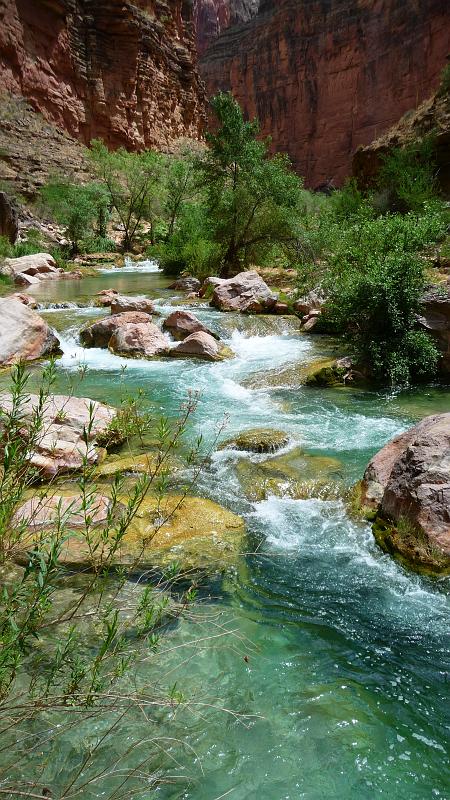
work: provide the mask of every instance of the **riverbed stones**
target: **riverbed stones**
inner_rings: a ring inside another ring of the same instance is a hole
[[[237,311],[249,313],[262,313],[273,310],[278,297],[270,289],[258,273],[253,270],[240,273],[231,279],[214,279],[211,304],[222,311]]]
[[[114,300],[119,294],[117,290],[112,288],[108,288],[98,292],[96,296],[95,305],[102,307],[109,307]]]
[[[283,431],[267,428],[257,428],[244,431],[222,443],[221,449],[228,448],[256,453],[272,453],[286,446],[289,442],[289,435]]]
[[[151,316],[147,313],[136,311],[130,311],[103,318],[82,328],[80,332],[80,340],[85,347],[97,347],[104,348],[108,347],[111,337],[121,328],[130,324],[137,324],[142,323],[147,324],[151,324]]]
[[[234,353],[226,346],[219,342],[211,335],[203,331],[199,331],[188,336],[176,346],[171,348],[168,354],[173,357],[191,357],[209,361],[221,361],[225,359],[233,357]]]
[[[105,434],[117,414],[116,409],[88,398],[81,398],[62,395],[50,395],[44,405],[41,416],[42,420],[41,429],[32,444],[29,461],[36,471],[36,477],[47,479],[80,470],[85,460],[91,465],[97,464],[105,455],[105,450],[97,445],[97,437]],[[37,395],[29,395],[22,404],[20,411],[23,421],[23,436],[27,436],[28,428],[36,416],[39,399]],[[0,398],[0,407],[4,413],[10,413],[12,406],[11,394],[2,394]],[[1,447],[1,427],[0,429],[0,449]]]
[[[220,337],[208,328],[191,312],[183,310],[176,310],[169,315],[163,323],[163,329],[169,333],[175,339],[179,341],[184,339],[191,334],[199,332],[203,332],[217,339]]]
[[[10,366],[21,361],[32,361],[61,353],[59,340],[47,323],[32,309],[17,299],[9,298],[0,299],[0,367]]]
[[[378,512],[379,518],[374,527],[377,540],[388,551],[399,554],[412,564],[438,570],[450,570],[450,413],[428,416],[411,429],[396,437],[377,453],[367,466],[361,486],[361,506]]]
[[[150,358],[161,355],[167,354],[170,344],[168,339],[158,327],[150,322],[139,322],[121,325],[114,331],[109,341],[108,346],[113,353],[127,357],[136,358]]]

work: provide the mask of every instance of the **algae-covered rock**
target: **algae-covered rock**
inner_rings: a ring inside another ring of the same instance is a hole
[[[326,456],[307,453],[301,448],[296,448],[284,455],[270,458],[262,462],[255,463],[247,459],[241,458],[236,464],[235,469],[242,490],[248,499],[252,501],[261,501],[271,495],[296,499],[306,499],[316,497],[323,499],[334,499],[341,496],[345,490],[342,481],[342,464],[336,459]]]
[[[108,456],[103,463],[98,466],[95,472],[96,477],[101,478],[108,478],[120,473],[125,473],[144,474],[149,475],[153,474],[158,466],[158,453],[154,451],[150,452],[133,454],[128,453]],[[173,456],[169,456],[164,459],[162,469],[168,469],[172,475],[183,467],[182,463]]]
[[[182,570],[197,569],[212,571],[222,571],[235,563],[244,545],[245,524],[243,519],[212,501],[198,497],[184,497],[180,495],[167,495],[161,499],[147,495],[108,564],[112,567],[127,567],[137,573],[156,567],[161,567],[177,562]],[[60,556],[60,563],[72,569],[84,569],[93,567],[100,552],[106,553],[109,545],[103,541],[100,549],[89,548],[82,530],[68,537],[63,545]],[[107,500],[101,495],[102,511]],[[127,496],[121,500],[126,505]],[[109,494],[105,488],[104,495]]]
[[[284,432],[278,430],[267,428],[255,428],[241,433],[234,437],[222,443],[221,449],[228,448],[257,453],[267,453],[274,452],[286,446],[289,441],[289,435]]]

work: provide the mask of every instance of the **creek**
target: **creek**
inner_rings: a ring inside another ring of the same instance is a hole
[[[137,679],[175,685],[193,702],[191,708],[120,723],[99,753],[101,767],[119,758],[123,742],[163,736],[156,764],[163,781],[158,789],[138,796],[190,800],[365,800],[381,796],[393,800],[449,800],[450,583],[448,578],[434,579],[408,571],[376,546],[368,525],[350,518],[341,499],[275,497],[252,501],[246,497],[236,471],[237,459],[255,463],[262,457],[222,450],[216,453],[200,479],[197,492],[244,516],[249,534],[248,554],[242,556],[235,570],[203,586],[199,599],[200,614],[192,614],[177,624],[164,641],[154,676],[151,658],[143,662]],[[167,289],[168,281],[149,264],[138,269],[114,270],[81,280],[42,283],[34,292],[46,319],[59,331],[64,355],[58,361],[57,391],[65,392],[71,381],[77,394],[117,405],[124,386],[131,391],[141,388],[150,409],[173,416],[189,390],[199,391],[201,399],[191,421],[190,435],[212,439],[225,414],[228,419],[223,439],[248,428],[271,427],[289,433],[288,452],[299,446],[311,455],[337,460],[340,481],[349,486],[360,477],[370,457],[391,438],[427,414],[450,409],[450,388],[430,387],[398,393],[360,391],[353,388],[323,390],[289,386],[288,371],[329,353],[335,344],[321,337],[298,334],[296,319],[222,314],[203,303],[183,306],[181,296]],[[93,307],[56,309],[54,304],[91,302],[99,290],[109,287],[154,298],[161,313],[168,314],[175,307],[187,307],[221,335],[237,358],[214,365],[190,360],[125,360],[101,349],[82,350],[77,337],[80,327],[105,312]],[[92,721],[67,732],[46,778],[57,784],[70,776],[81,747],[100,733]],[[107,773],[100,784],[85,798],[109,797]],[[76,381],[81,364],[88,368],[82,384]]]

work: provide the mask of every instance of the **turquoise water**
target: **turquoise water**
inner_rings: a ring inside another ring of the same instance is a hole
[[[354,800],[382,797],[397,800],[449,800],[450,583],[448,579],[435,580],[410,573],[378,549],[367,525],[350,520],[341,501],[303,500],[272,497],[254,504],[246,500],[236,474],[236,454],[216,453],[199,481],[198,492],[245,516],[249,532],[248,550],[234,572],[203,587],[198,608],[166,637],[155,670],[151,656],[142,665],[136,680],[163,689],[176,683],[191,705],[147,716],[138,714],[119,723],[99,753],[103,765],[135,766],[137,756],[125,756],[129,743],[145,737],[140,754],[152,751],[154,736],[167,736],[152,759],[163,780],[158,789],[139,789],[138,798],[213,800],[228,796],[232,800]],[[190,389],[201,393],[190,434],[211,438],[226,415],[228,420],[223,439],[242,429],[267,425],[290,433],[289,449],[300,446],[308,452],[338,459],[346,485],[360,477],[370,456],[390,438],[426,414],[449,409],[450,389],[434,387],[397,394],[299,388],[264,382],[264,373],[314,360],[329,350],[330,343],[318,337],[301,336],[290,319],[258,319],[220,314],[200,304],[195,313],[223,336],[237,355],[232,361],[212,365],[180,360],[126,361],[103,350],[82,350],[76,335],[81,325],[100,314],[95,308],[42,311],[60,333],[64,354],[58,365],[58,389],[74,384],[76,393],[115,403],[125,388],[142,388],[149,407],[172,416]],[[102,288],[113,286],[127,293],[144,293],[156,298],[158,307],[165,314],[180,302],[159,273],[114,272],[76,282],[45,284],[34,294],[45,309],[52,303],[87,301]],[[52,785],[63,784],[76,768],[81,750],[101,733],[100,724],[90,722],[66,732],[45,775]],[[82,797],[113,797],[111,776],[107,774]],[[89,367],[82,384],[78,384],[79,366]]]

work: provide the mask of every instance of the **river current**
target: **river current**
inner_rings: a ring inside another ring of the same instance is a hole
[[[162,736],[156,761],[162,784],[139,797],[194,800],[368,800],[379,796],[391,800],[450,800],[449,742],[450,724],[450,581],[412,574],[377,548],[368,525],[350,519],[340,499],[274,497],[253,501],[247,499],[236,476],[236,454],[224,451],[215,453],[196,490],[245,517],[249,534],[249,553],[242,556],[236,570],[202,587],[198,612],[188,616],[164,639],[155,676],[151,657],[142,665],[140,679],[177,687],[192,701],[192,707],[144,720],[141,715],[118,726],[100,755],[106,765],[124,752],[123,744],[146,734],[149,741]],[[340,478],[348,487],[361,476],[370,457],[391,438],[427,414],[450,409],[450,388],[434,387],[399,394],[327,389],[291,388],[286,371],[328,353],[334,344],[323,338],[298,334],[294,319],[221,314],[205,305],[187,306],[221,335],[237,357],[215,365],[188,360],[125,360],[99,349],[84,350],[77,339],[80,326],[104,313],[95,307],[55,309],[54,304],[89,302],[100,289],[112,287],[123,293],[152,296],[164,315],[182,304],[182,297],[166,288],[168,281],[149,263],[139,268],[105,271],[92,278],[43,284],[34,291],[43,315],[58,330],[64,354],[58,362],[58,390],[64,392],[71,381],[77,394],[117,405],[123,388],[143,390],[145,400],[156,413],[173,414],[191,389],[201,395],[191,423],[191,435],[213,438],[225,415],[228,423],[222,439],[249,428],[272,427],[290,434],[288,450],[299,446],[311,454],[339,461]],[[82,726],[66,734],[48,777],[57,783],[70,775],[80,749],[96,732]],[[107,775],[86,798],[110,796]],[[81,386],[77,375],[81,364],[88,368]]]

